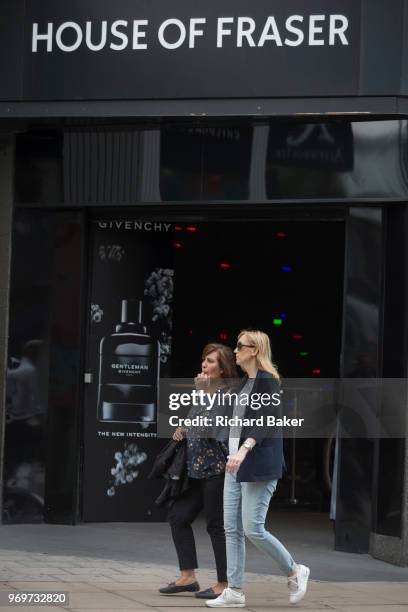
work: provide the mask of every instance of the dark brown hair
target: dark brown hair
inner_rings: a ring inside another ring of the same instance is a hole
[[[233,379],[238,377],[238,373],[236,368],[235,359],[232,349],[229,347],[220,343],[208,343],[204,348],[202,352],[202,360],[204,360],[207,355],[215,351],[217,354],[218,361],[220,368],[223,372],[221,376],[224,378]]]

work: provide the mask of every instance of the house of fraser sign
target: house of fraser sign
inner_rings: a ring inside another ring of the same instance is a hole
[[[108,49],[115,52],[120,52],[129,49],[136,51],[146,51],[153,40],[165,50],[175,50],[183,46],[192,49],[204,44],[203,40],[212,33],[211,38],[217,49],[236,47],[288,47],[349,45],[348,33],[349,21],[347,15],[337,14],[310,14],[306,15],[294,14],[281,19],[269,15],[260,22],[249,16],[218,16],[211,24],[206,17],[191,17],[184,20],[170,17],[154,27],[148,19],[89,20],[80,22],[69,20],[60,23],[48,22],[44,24],[32,23],[32,42],[31,51],[35,53],[44,52],[51,53],[56,50],[66,53],[76,52],[81,47],[93,52],[98,52]]]
[[[8,19],[14,12],[14,23],[1,20],[4,5],[0,5],[0,57],[1,99],[44,100],[113,100],[282,97],[307,96],[358,95],[360,70],[360,36],[361,0],[260,0],[219,0],[216,4],[205,0],[121,0],[24,0],[1,0],[8,5]]]

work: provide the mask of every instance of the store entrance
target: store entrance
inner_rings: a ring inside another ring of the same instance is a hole
[[[338,377],[339,373],[342,321],[344,250],[344,223],[340,221],[280,221],[274,220],[252,221],[239,221],[178,224],[175,233],[175,297],[174,301],[172,375],[178,377],[190,376],[200,370],[200,349],[209,341],[223,342],[234,348],[238,332],[244,328],[261,329],[269,334],[274,359],[283,378]],[[283,507],[296,507],[317,511],[328,511],[330,503],[331,473],[333,454],[333,440],[319,439],[285,440],[285,454],[288,470],[272,500]]]
[[[274,359],[283,377],[338,377],[342,326],[344,243],[345,222],[338,220],[216,219],[156,218],[102,214],[91,222],[90,285],[88,311],[90,315],[86,367],[89,377],[85,395],[83,507],[83,519],[87,521],[122,521],[159,520],[164,517],[153,503],[161,489],[146,478],[153,460],[164,441],[156,438],[157,424],[151,399],[140,388],[149,387],[149,377],[191,377],[200,370],[201,351],[206,342],[215,341],[235,346],[237,334],[242,328],[259,328],[270,335]],[[285,455],[289,468],[274,497],[273,504],[322,511],[328,511],[330,498],[329,452],[327,440],[297,440],[295,454],[292,440],[285,440]],[[146,325],[151,341],[142,358],[129,357],[127,347],[136,344],[125,335]],[[117,330],[127,338],[118,344]],[[154,366],[156,345],[158,345],[158,367]]]

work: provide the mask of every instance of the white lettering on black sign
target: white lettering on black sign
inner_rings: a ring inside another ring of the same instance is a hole
[[[268,45],[277,47],[318,46],[350,45],[346,34],[349,27],[348,17],[341,14],[324,14],[298,15],[289,15],[284,21],[269,15],[262,23],[250,17],[237,17],[227,16],[217,18],[215,25],[216,47],[220,49],[227,46],[261,48]],[[113,51],[122,51],[129,48],[135,51],[148,49],[149,39],[149,20],[143,19],[131,20],[119,19],[110,23],[106,20],[80,22],[66,21],[58,25],[51,22],[41,26],[38,22],[32,24],[32,53],[44,52],[51,53],[57,49],[65,53],[74,52],[83,46],[95,53],[107,47]],[[210,28],[205,17],[195,17],[184,21],[176,18],[170,18],[161,23],[153,34],[160,46],[170,51],[186,46],[192,50],[209,32]]]

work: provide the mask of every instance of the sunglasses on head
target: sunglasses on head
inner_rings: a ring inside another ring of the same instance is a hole
[[[256,346],[252,344],[245,344],[238,341],[236,347],[236,348],[239,352],[242,348],[246,347],[250,348]]]

